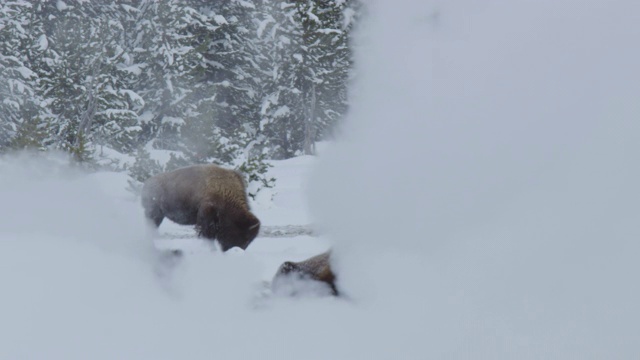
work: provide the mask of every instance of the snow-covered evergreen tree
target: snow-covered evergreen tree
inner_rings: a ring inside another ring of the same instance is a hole
[[[135,162],[128,170],[130,178],[129,185],[131,190],[136,193],[140,192],[143,183],[149,178],[163,171],[163,167],[155,160],[151,159],[150,153],[143,147],[137,149],[135,156]]]
[[[350,33],[357,19],[361,4],[358,0],[344,1],[335,1],[323,0],[316,1],[318,21],[311,22],[309,28],[309,35],[307,39],[309,56],[315,61],[314,67],[318,81],[314,81],[314,85],[307,99],[309,110],[305,127],[305,141],[303,145],[304,153],[314,153],[313,142],[328,138],[348,109],[348,87],[351,77],[353,67],[352,50],[350,46]]]
[[[0,4],[0,151],[7,148],[41,148],[44,135],[44,111],[40,111],[39,100],[34,88],[37,82],[37,75],[32,71],[27,51],[31,48],[32,42],[30,36],[30,19],[31,3],[24,1],[14,1]]]
[[[354,1],[295,1],[273,2],[264,0],[258,2],[258,10],[254,22],[259,48],[255,61],[257,65],[255,75],[261,77],[259,89],[260,102],[259,127],[263,140],[261,144],[271,157],[288,158],[300,153],[312,154],[315,142],[326,136],[327,132],[346,111],[346,90],[351,63],[351,58],[348,46],[348,33],[351,28],[351,22],[346,20],[344,15]]]
[[[218,2],[202,0],[119,0],[111,2],[97,2],[70,0],[15,0],[0,4],[0,150],[25,147],[54,148],[74,153],[77,160],[91,162],[95,156],[108,157],[116,151],[136,157],[141,164],[146,161],[145,154],[135,149],[172,151],[171,166],[208,162],[241,168],[250,173],[248,177],[266,172],[265,159],[289,157],[312,152],[315,141],[323,139],[346,110],[346,90],[351,64],[348,36],[351,14],[345,15],[357,0],[305,0],[301,1],[233,0]],[[110,164],[109,159],[101,159],[100,164]]]
[[[193,107],[189,99],[193,92],[195,68],[201,65],[201,56],[192,45],[192,36],[189,32],[189,28],[193,22],[198,21],[197,13],[183,1],[175,0],[156,2],[158,1],[141,0],[138,9],[139,13],[134,31],[137,35],[134,43],[135,63],[140,72],[135,88],[145,101],[144,109],[141,115],[143,126],[143,142],[153,141],[155,148],[179,150],[180,144],[179,135],[186,118],[192,115]]]
[[[351,66],[351,53],[348,46],[348,36],[352,23],[345,18],[345,12],[351,8],[353,2],[345,1],[320,0],[295,1],[296,7],[294,16],[296,23],[301,24],[302,30],[299,53],[302,58],[293,71],[291,81],[301,92],[296,100],[301,102],[302,106],[298,108],[297,118],[302,119],[302,150],[307,154],[313,154],[315,142],[325,137],[327,132],[334,127],[337,121],[347,111],[347,96],[346,92]]]
[[[131,151],[133,142],[139,129],[136,108],[141,107],[141,98],[125,85],[124,76],[118,66],[123,59],[123,51],[118,42],[121,25],[110,7],[115,6],[89,2],[39,1],[34,4],[34,13],[43,26],[44,32],[39,40],[43,54],[33,65],[39,79],[39,92],[55,117],[48,129],[54,147],[73,153],[79,161],[91,161],[93,149],[99,145],[106,145],[123,152]]]
[[[191,45],[199,54],[201,62],[193,68],[193,95],[190,99],[192,110],[184,125],[182,134],[183,154],[193,162],[207,162],[214,161],[231,164],[237,155],[237,150],[243,147],[243,142],[236,131],[242,124],[245,117],[243,113],[250,107],[246,100],[252,90],[247,84],[248,77],[244,73],[242,62],[244,51],[239,19],[234,13],[235,2],[226,2],[212,3],[208,1],[193,0],[189,2],[198,15],[198,21],[191,21],[190,31],[192,35]]]

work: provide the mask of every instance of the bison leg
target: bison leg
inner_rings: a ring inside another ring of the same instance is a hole
[[[162,222],[164,218],[164,215],[162,211],[159,207],[151,207],[153,208],[149,208],[145,209],[145,216],[157,227],[159,227]]]
[[[203,204],[198,211],[196,223],[196,228],[198,232],[199,236],[212,240],[217,238],[218,233],[219,217],[217,208],[211,204]]]
[[[150,220],[157,227],[159,227],[163,220],[165,215],[160,206],[159,202],[160,201],[156,198],[160,196],[156,195],[157,189],[150,183],[149,185],[145,184],[142,191],[142,196],[141,198],[143,207],[145,211],[146,218]]]

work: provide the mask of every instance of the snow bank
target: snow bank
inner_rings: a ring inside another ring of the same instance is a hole
[[[311,192],[317,216],[334,237],[341,286],[373,316],[362,323],[362,328],[379,328],[368,342],[358,335],[352,338],[354,346],[399,349],[398,358],[633,358],[639,356],[640,286],[637,281],[640,228],[640,167],[640,73],[634,70],[640,61],[640,50],[632,45],[640,36],[637,18],[640,6],[636,1],[590,2],[575,0],[553,1],[417,1],[372,2],[371,19],[361,28],[358,80],[353,92],[355,101],[342,143],[327,151],[317,170]]]
[[[0,210],[0,234],[9,234],[42,237],[52,237],[63,238],[66,242],[92,243],[110,251],[142,255],[150,248],[145,224],[140,217],[140,211],[133,207],[124,207],[111,196],[126,196],[124,188],[119,189],[120,185],[126,185],[126,174],[112,173],[116,179],[108,183],[118,182],[119,193],[108,192],[107,183],[99,184],[96,176],[89,176],[68,164],[68,158],[60,154],[49,156],[26,152],[11,156],[0,158],[0,196],[2,203]]]

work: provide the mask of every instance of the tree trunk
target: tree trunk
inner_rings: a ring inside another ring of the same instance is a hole
[[[92,65],[93,69],[92,70],[91,80],[88,89],[88,97],[87,106],[85,110],[82,114],[79,123],[78,128],[78,132],[75,139],[74,143],[74,147],[77,148],[81,145],[81,142],[85,140],[85,135],[89,130],[93,121],[96,111],[96,107],[97,107],[95,95],[96,87],[96,77],[98,73],[99,66],[97,58]]]
[[[313,83],[311,89],[310,101],[305,122],[304,152],[305,155],[315,155],[316,151],[315,146],[315,133],[316,99],[316,90],[315,83]]]

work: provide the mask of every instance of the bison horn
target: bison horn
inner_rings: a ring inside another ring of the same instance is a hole
[[[251,226],[250,227],[249,229],[251,230],[259,226],[260,224],[260,222],[258,222],[256,223]]]

